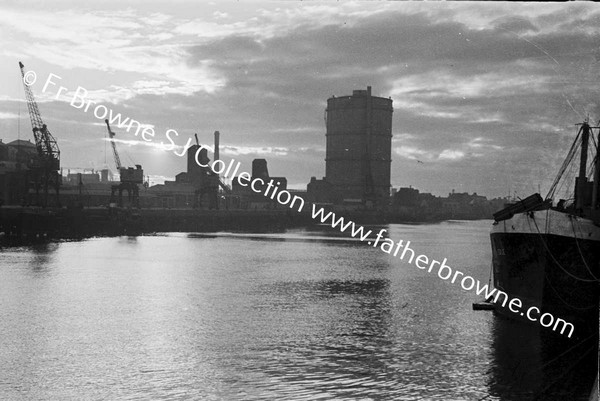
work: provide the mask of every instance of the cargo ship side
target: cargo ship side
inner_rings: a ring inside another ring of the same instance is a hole
[[[509,219],[495,222],[491,234],[493,257],[493,271],[495,287],[513,297],[519,297],[523,302],[523,310],[536,306],[543,314],[547,312],[574,324],[577,329],[573,335],[580,337],[598,330],[598,266],[600,262],[600,228],[590,220],[552,209],[545,209],[516,214]],[[497,307],[498,311],[514,316],[515,314],[502,307]]]
[[[491,232],[492,258],[494,286],[512,297],[519,297],[523,302],[523,312],[534,305],[543,313],[551,313],[554,317],[563,319],[573,324],[576,329],[572,338],[586,338],[598,332],[598,309],[600,289],[600,191],[598,186],[600,166],[598,158],[598,141],[594,140],[594,129],[585,121],[581,126],[576,139],[546,199],[537,194],[515,203],[494,214],[494,222]],[[575,189],[572,198],[555,202],[553,198],[557,187],[569,165],[577,156],[580,148],[579,174],[575,181]],[[514,318],[520,316],[497,304],[496,311]],[[591,149],[592,157],[587,157]]]

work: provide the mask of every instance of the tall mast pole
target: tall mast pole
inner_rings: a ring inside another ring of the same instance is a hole
[[[590,129],[589,125],[586,120],[581,127],[582,139],[581,154],[580,158],[579,175],[576,179],[576,184],[575,205],[576,209],[581,210],[584,206],[586,202],[585,201],[587,185],[588,184],[586,171],[587,169],[587,157],[589,142]]]
[[[593,211],[600,208],[599,202],[600,180],[600,128],[598,131],[598,140],[596,143],[595,155],[594,172],[593,183],[592,206]]]

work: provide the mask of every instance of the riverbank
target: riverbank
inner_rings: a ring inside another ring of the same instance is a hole
[[[98,236],[138,235],[159,232],[214,232],[221,231],[244,232],[281,232],[290,228],[315,226],[320,222],[313,219],[309,213],[298,213],[289,209],[227,210],[144,208],[140,209],[96,207],[80,208],[51,208],[4,206],[0,208],[0,237],[3,242],[12,241],[27,242],[50,239],[75,239]],[[439,223],[445,219],[403,219],[396,215],[374,211],[343,211],[336,214],[361,225],[380,225],[394,223],[416,224],[429,223]]]
[[[135,235],[156,232],[211,232],[224,230],[235,231],[276,232],[289,228],[309,225],[313,222],[309,216],[282,210],[207,210],[185,209],[134,209],[98,207],[94,208],[45,208],[23,207],[1,207],[0,212],[0,229],[5,239],[31,240],[45,238],[69,239],[96,236]]]

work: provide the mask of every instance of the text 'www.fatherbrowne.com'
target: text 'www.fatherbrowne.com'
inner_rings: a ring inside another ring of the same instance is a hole
[[[542,313],[537,306],[532,306],[523,311],[523,303],[518,297],[510,299],[506,293],[488,285],[481,285],[480,281],[448,266],[446,257],[441,263],[422,254],[417,255],[411,247],[411,242],[401,240],[397,242],[383,236],[388,231],[382,228],[372,239],[372,231],[365,228],[332,212],[327,212],[313,203],[311,217],[315,220],[344,232],[348,232],[351,236],[388,254],[415,265],[418,269],[433,273],[437,272],[438,277],[453,284],[458,283],[465,292],[474,290],[477,295],[481,295],[499,305],[506,307],[507,303],[510,311],[531,321],[537,322],[542,326],[564,334],[567,329],[569,339],[574,331],[574,325],[549,313]],[[71,106],[84,112],[90,111],[100,120],[108,119],[111,124],[123,129],[137,137],[139,135],[145,143],[153,141],[156,133],[152,125],[144,124],[115,112],[106,106],[90,99],[89,92],[79,85],[73,94],[66,87],[57,85],[62,77],[50,73],[42,89],[44,93],[51,88],[56,89],[55,100],[69,100]],[[202,151],[214,151],[209,146],[201,145],[195,152],[195,162],[202,167],[209,168],[223,178],[236,179],[241,186],[250,187],[253,192],[258,193],[294,210],[302,213],[306,207],[304,199],[285,190],[281,190],[273,179],[267,182],[244,171],[238,173],[241,163],[231,159],[229,163],[217,159],[211,163],[201,158]],[[159,145],[165,150],[172,151],[178,156],[183,156],[192,145],[192,139],[188,138],[187,142],[184,146],[177,145],[173,138],[179,136],[175,129],[167,129],[164,136],[170,143],[166,144],[161,141]],[[35,72],[30,70],[24,73],[23,82],[29,86],[34,84],[37,78]]]

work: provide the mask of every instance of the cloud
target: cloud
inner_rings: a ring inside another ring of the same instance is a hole
[[[19,118],[19,115],[11,112],[0,112],[0,119],[15,119]]]
[[[503,148],[502,146],[496,145],[493,144],[493,140],[489,138],[477,137],[471,140],[467,143],[467,147],[475,149],[485,149],[498,150],[502,150]]]
[[[463,151],[457,150],[446,149],[440,153],[438,157],[441,160],[456,160],[461,159],[466,156],[465,155]]]
[[[286,148],[270,147],[261,147],[239,146],[220,146],[220,152],[224,154],[236,156],[239,155],[257,155],[266,156],[270,155],[281,156],[286,156],[290,150]]]
[[[112,141],[122,144],[130,146],[142,146],[160,150],[167,151],[164,144],[159,143],[150,141],[138,140],[123,139],[113,138]],[[172,149],[180,150],[183,149],[183,146],[177,146]],[[111,142],[112,140],[107,138],[102,138],[103,141]],[[169,151],[173,151],[170,148]]]
[[[533,32],[538,31],[538,29],[531,20],[522,17],[512,16],[500,18],[492,22],[495,28],[505,30],[510,32],[519,33]]]
[[[212,61],[207,59],[201,60],[194,65],[187,64],[188,54],[186,43],[156,43],[157,40],[166,41],[172,36],[175,21],[170,17],[157,13],[141,19],[137,11],[130,9],[126,11],[114,11],[79,12],[72,10],[57,11],[4,9],[0,16],[0,26],[6,35],[10,31],[34,40],[21,49],[16,43],[6,43],[4,53],[9,54],[17,54],[21,57],[41,58],[47,63],[70,69],[77,68],[110,72],[134,73],[168,81],[170,89],[186,95],[199,91],[213,92],[224,84],[222,77],[211,68]],[[25,18],[29,23],[22,23]]]
[[[434,156],[430,151],[425,150],[410,146],[401,146],[394,149],[394,152],[398,155],[407,159],[416,160],[420,158],[432,159]]]

